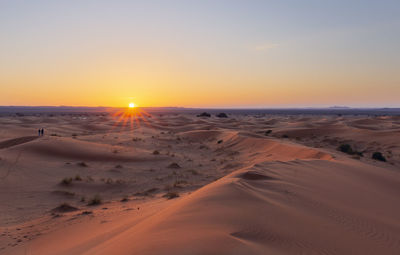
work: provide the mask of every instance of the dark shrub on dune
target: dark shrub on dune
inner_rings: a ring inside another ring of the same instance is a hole
[[[338,149],[339,151],[349,154],[353,154],[353,150],[351,146],[348,144],[343,144],[339,146]]]
[[[363,153],[352,149],[351,145],[347,144],[344,144],[340,145],[337,149],[342,152],[350,155],[357,155],[361,157],[363,157]]]
[[[196,116],[199,117],[211,117],[211,114],[206,112],[204,112],[198,115]]]
[[[228,118],[227,114],[223,113],[220,113],[216,115],[216,117],[221,118]]]
[[[70,212],[78,210],[77,208],[72,206],[67,203],[64,203],[59,206],[53,209],[52,208],[52,212]]]
[[[267,130],[265,133],[266,137],[267,136],[273,131],[271,130]]]
[[[102,203],[101,197],[99,195],[95,195],[92,199],[89,200],[88,204],[89,206],[98,205]]]
[[[179,194],[174,192],[169,192],[164,195],[162,196],[165,197],[169,200],[170,199],[171,199],[179,197]]]
[[[84,162],[80,162],[76,164],[79,166],[84,167],[88,167],[88,165]]]
[[[60,184],[68,186],[67,185],[73,184],[72,183],[73,179],[71,178],[64,178],[60,183]]]
[[[171,163],[168,167],[168,168],[177,169],[182,167],[178,164],[174,162],[175,163]]]
[[[374,152],[372,155],[372,159],[378,160],[381,161],[386,162],[386,158],[383,156],[381,152]]]

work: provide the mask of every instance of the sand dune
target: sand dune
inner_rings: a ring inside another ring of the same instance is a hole
[[[26,136],[24,137],[20,137],[12,139],[10,139],[0,142],[0,149],[4,149],[7,148],[21,144],[29,142],[34,140],[38,138],[37,136]]]
[[[27,134],[43,123],[33,118],[26,118],[25,124],[33,125],[32,130],[20,129],[12,136],[0,142],[1,205],[0,250],[2,254],[213,254],[397,254],[400,249],[400,207],[397,200],[400,195],[399,164],[400,160],[399,131],[395,118],[353,118],[338,116],[290,116],[256,117],[239,115],[224,119],[209,118],[201,119],[188,115],[164,115],[151,118],[146,125],[121,128],[113,125],[110,118],[95,124],[96,117],[90,116],[80,119],[53,117],[46,128],[57,135],[38,138]],[[350,155],[337,151],[337,146],[344,142],[363,152],[365,157]],[[90,207],[81,197],[89,198],[100,193],[104,203]],[[369,156],[375,151],[382,151],[388,162],[377,162]],[[62,202],[66,202],[75,208],[65,212],[51,210]],[[63,185],[59,182],[66,177],[73,177],[78,174],[82,180],[71,180],[71,184]],[[180,196],[174,199],[164,198],[168,193]],[[14,125],[8,118],[5,125]],[[61,129],[53,123],[67,128]]]
[[[103,161],[114,161],[121,162],[132,161],[130,162],[140,161],[159,160],[166,158],[162,156],[156,158],[152,157],[150,151],[140,151],[136,150],[134,151],[130,148],[124,147],[122,146],[108,145],[97,143],[82,141],[76,141],[70,138],[50,138],[38,140],[32,143],[21,145],[14,149],[22,151],[26,153],[33,153],[42,156],[55,157],[80,160]]]
[[[105,241],[97,242],[92,240],[75,248],[73,242],[63,245],[59,253],[47,252],[39,247],[35,253],[35,243],[31,247],[32,254],[69,254],[74,249],[83,254],[397,254],[400,247],[400,225],[398,219],[399,207],[397,201],[400,194],[398,174],[382,168],[368,166],[358,162],[303,161],[298,160],[285,163],[277,162],[268,162],[237,171],[209,185],[171,205],[159,213],[149,217],[134,226],[112,234]],[[40,241],[41,245],[54,241],[51,236]]]

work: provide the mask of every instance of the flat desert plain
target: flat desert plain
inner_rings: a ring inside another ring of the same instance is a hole
[[[228,118],[198,117],[191,113],[157,113],[134,116],[103,113],[77,114],[42,114],[0,116],[0,254],[64,255],[75,254],[172,254],[375,254],[400,254],[400,116],[309,115],[261,115],[229,114]],[[372,159],[374,152],[380,152],[386,161]],[[44,135],[39,137],[37,131],[44,127]]]

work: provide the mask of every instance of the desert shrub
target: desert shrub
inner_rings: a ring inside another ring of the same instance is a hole
[[[72,206],[67,203],[63,203],[57,207],[53,209],[52,208],[52,212],[70,212],[78,210],[76,207]]]
[[[282,138],[288,138],[290,137],[286,134],[282,135]]]
[[[211,117],[211,114],[207,113],[208,112],[204,112],[196,116],[199,117]]]
[[[227,114],[225,113],[220,113],[216,115],[216,117],[221,118],[228,118]]]
[[[168,167],[169,168],[178,169],[182,167],[178,164],[174,162],[175,163],[171,163]]]
[[[116,168],[123,168],[123,166],[119,164],[114,167]]]
[[[98,205],[102,203],[102,200],[100,196],[96,194],[95,196],[88,201],[88,205],[91,206]]]
[[[153,155],[159,155],[161,153],[157,150],[154,150],[153,153]]]
[[[351,146],[352,145],[346,144],[341,144],[338,148],[338,150],[344,153],[351,154],[353,154],[353,150]]]
[[[67,177],[63,179],[60,183],[60,184],[65,185],[71,185],[73,180],[71,179],[73,178]]]
[[[119,201],[124,202],[126,202],[130,200],[126,197],[124,197]]]
[[[72,197],[75,196],[75,193],[73,192],[61,190],[56,190],[52,192],[52,194],[64,196],[68,197]]]
[[[265,133],[266,137],[267,136],[271,133],[272,133],[272,130],[267,130]]]
[[[88,167],[88,165],[84,162],[80,162],[76,164],[79,166],[84,167]]]
[[[220,144],[224,141],[222,140],[218,140],[217,143]]]
[[[176,180],[174,184],[173,183],[173,187],[178,188],[182,188],[182,185],[187,184],[187,181],[185,180]]]
[[[179,197],[179,194],[175,192],[169,192],[164,195],[162,196],[165,197],[168,199],[173,199]]]
[[[383,156],[381,152],[374,152],[372,155],[372,159],[378,160],[381,161],[386,162],[386,158]]]
[[[86,178],[86,182],[94,182],[94,180],[91,176],[87,176]]]
[[[354,149],[350,146],[352,145],[346,144],[342,144],[336,149],[344,153],[351,155],[356,155],[362,157],[363,157],[363,153],[359,151],[353,150]]]
[[[74,179],[76,180],[74,181],[82,181],[82,177],[81,179],[80,175],[77,174]]]
[[[191,175],[199,175],[199,173],[195,170],[187,170],[193,174]]]

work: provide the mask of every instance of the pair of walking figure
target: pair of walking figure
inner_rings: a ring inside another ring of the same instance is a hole
[[[38,136],[43,136],[44,134],[44,129],[42,128],[43,129],[38,129]]]

